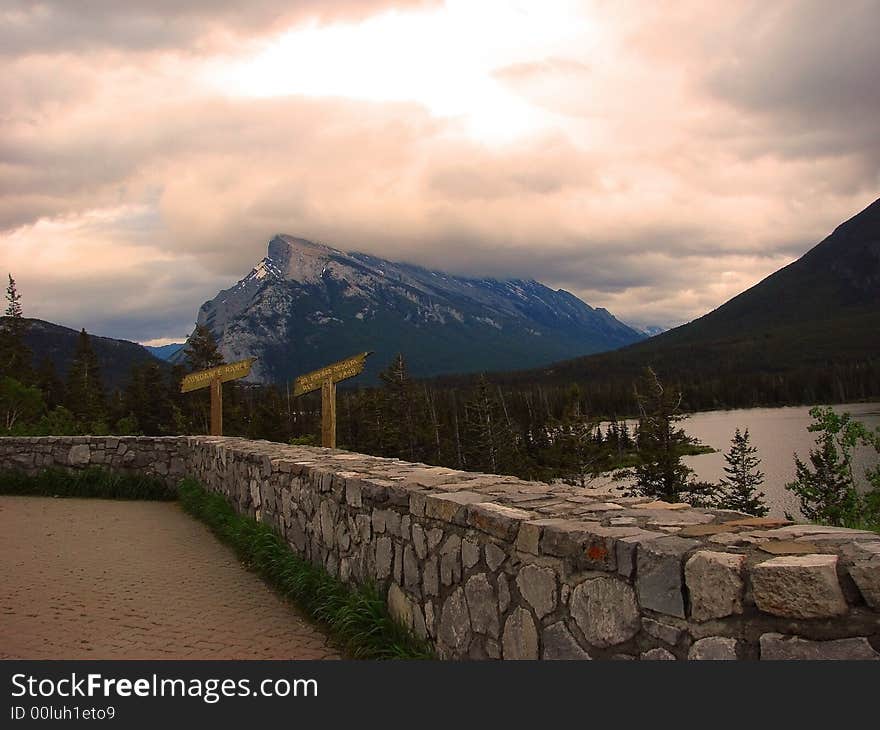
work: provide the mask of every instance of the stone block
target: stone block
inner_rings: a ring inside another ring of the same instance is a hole
[[[688,659],[693,660],[736,660],[736,640],[728,637],[710,636],[701,639],[695,642],[690,648],[688,655]]]
[[[68,453],[67,460],[68,465],[76,467],[77,466],[85,466],[89,464],[91,459],[91,454],[89,444],[78,444],[71,447]]]
[[[492,572],[494,572],[500,567],[507,557],[504,551],[493,543],[487,543],[484,548],[484,553],[487,565]]]
[[[642,653],[639,658],[642,660],[654,661],[659,660],[668,660],[675,661],[676,659],[675,655],[663,648],[654,648]]]
[[[755,565],[751,572],[752,586],[755,603],[762,612],[789,618],[820,618],[844,615],[849,610],[839,583],[836,570],[838,559],[837,555],[807,555],[781,556]]]
[[[538,659],[538,637],[537,630],[531,615],[528,611],[522,608],[517,608],[512,612],[505,622],[502,640],[502,657],[506,660],[533,660]]]
[[[591,660],[590,656],[577,642],[564,623],[560,621],[544,629],[542,637],[543,648],[541,659],[546,660]]]
[[[551,568],[529,564],[522,567],[517,575],[516,584],[523,599],[531,606],[539,620],[554,610],[557,605],[557,573]]]
[[[825,641],[810,641],[797,636],[788,636],[777,633],[765,633],[760,638],[760,659],[765,660],[879,660],[880,655],[864,637],[849,638]]]
[[[636,583],[639,601],[642,607],[681,618],[685,618],[682,566],[684,555],[699,544],[695,541],[672,536],[668,536],[643,542],[638,547],[636,559]]]
[[[477,633],[488,635],[497,639],[500,631],[500,626],[498,608],[498,602],[494,591],[485,574],[481,573],[471,577],[465,585],[465,594],[470,617],[472,630]]]
[[[584,581],[573,589],[569,603],[571,614],[588,642],[595,646],[604,648],[622,643],[633,637],[639,630],[641,626],[639,610],[633,589],[622,580],[601,577]]]
[[[464,516],[464,507],[468,505],[491,501],[491,497],[467,491],[433,494],[426,495],[425,513],[426,517],[449,523],[454,523],[460,511]]]
[[[444,602],[441,612],[437,636],[441,652],[452,657],[460,657],[466,653],[471,640],[472,634],[469,615],[463,589],[458,587]]]
[[[476,565],[480,558],[480,545],[470,540],[463,540],[461,546],[462,562],[465,569],[470,569]]]
[[[880,611],[880,556],[868,560],[858,561],[849,568],[849,573],[862,595],[867,605],[876,611]]]
[[[646,617],[642,617],[642,628],[645,633],[669,645],[674,646],[677,644],[684,632],[683,630],[673,625],[662,622]]]
[[[742,572],[746,556],[730,553],[725,553],[710,551],[699,551],[690,557],[685,566],[685,579],[690,598],[692,618],[697,621],[704,621],[742,613],[742,599],[744,586]]]
[[[534,513],[486,501],[468,506],[466,518],[468,525],[497,538],[504,539],[511,539],[515,536],[520,524],[535,517]]]

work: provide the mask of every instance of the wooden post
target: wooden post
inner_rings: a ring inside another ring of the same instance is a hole
[[[322,446],[329,448],[336,448],[336,384],[329,378],[322,384]]]
[[[222,436],[222,381],[218,378],[211,381],[211,424],[210,435],[215,436]]]

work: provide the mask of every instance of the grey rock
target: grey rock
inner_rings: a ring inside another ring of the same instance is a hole
[[[389,613],[394,620],[408,628],[412,628],[412,606],[403,591],[396,583],[392,583],[388,592],[387,602]]]
[[[529,564],[522,567],[517,576],[516,581],[520,593],[525,601],[534,609],[536,617],[540,619],[555,610],[557,603],[557,579],[555,571],[551,568]]]
[[[485,574],[481,573],[471,577],[465,585],[465,593],[473,631],[496,638],[499,636],[500,624],[498,613],[498,603],[494,591]]]
[[[438,528],[433,528],[427,531],[428,549],[433,550],[439,545],[443,538],[443,530]]]
[[[436,557],[432,557],[424,562],[423,571],[423,589],[426,596],[430,595],[435,596],[439,595],[439,576],[438,561]]]
[[[696,541],[670,536],[641,543],[638,547],[637,556],[636,583],[639,601],[642,607],[681,618],[685,617],[682,574],[682,559],[686,551],[698,545]]]
[[[876,611],[880,611],[880,557],[875,557],[869,560],[860,561],[849,567],[849,573],[862,595],[867,605]]]
[[[640,656],[640,660],[668,660],[675,661],[676,659],[675,655],[663,648],[656,648],[643,652]]]
[[[420,581],[419,564],[414,550],[411,546],[407,545],[404,550],[403,561],[404,584],[409,591],[418,595],[420,588]]]
[[[693,660],[733,660],[737,659],[736,652],[736,640],[732,638],[715,636],[701,639],[695,642],[690,648],[688,654],[688,659]]]
[[[538,659],[538,636],[533,619],[528,611],[522,608],[517,608],[510,615],[505,622],[502,640],[502,655],[505,660],[529,660]]]
[[[633,589],[622,581],[605,577],[587,580],[575,587],[570,598],[570,612],[589,643],[599,647],[607,647],[622,643],[635,635],[641,627],[640,616]]]
[[[469,569],[476,565],[479,560],[480,554],[480,548],[478,544],[469,540],[463,540],[461,546],[462,561],[465,569]]]
[[[864,637],[859,637],[825,641],[810,641],[797,636],[787,636],[777,633],[765,633],[760,638],[760,659],[765,660],[879,660],[880,655]]]
[[[391,539],[383,536],[376,541],[376,578],[381,581],[391,575],[391,570],[393,554],[393,545]]]
[[[424,560],[427,556],[428,551],[426,535],[424,530],[419,524],[413,524],[411,528],[411,540],[417,556],[420,560]]]
[[[754,600],[760,611],[774,615],[793,618],[819,618],[837,616],[847,613],[848,607],[839,583],[836,570],[838,559],[836,555],[810,554],[782,556],[765,561],[754,566],[751,573]]]
[[[462,656],[467,652],[472,636],[470,621],[463,589],[458,588],[446,599],[441,611],[439,628],[437,634],[438,640],[442,648],[452,656]]]
[[[506,612],[510,605],[511,601],[511,597],[507,577],[502,573],[498,575],[497,579],[499,602],[499,609],[502,614]]]
[[[496,571],[506,558],[506,554],[502,550],[492,543],[487,543],[484,549],[484,552],[487,565],[492,572]]]
[[[592,658],[579,644],[561,620],[544,629],[543,634],[543,641],[542,660],[588,660]]]
[[[704,621],[742,613],[742,598],[744,586],[742,575],[745,556],[731,553],[724,553],[709,551],[698,551],[685,564],[685,576],[691,604],[691,617],[697,621]]]
[[[642,627],[643,631],[653,637],[670,645],[675,646],[678,642],[683,634],[683,630],[675,626],[652,619],[648,617],[642,617]]]
[[[89,444],[79,444],[71,447],[68,453],[67,462],[70,466],[84,466],[89,464],[91,459],[91,454]]]

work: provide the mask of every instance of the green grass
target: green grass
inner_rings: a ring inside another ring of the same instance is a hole
[[[206,523],[221,540],[232,547],[247,567],[260,575],[282,595],[297,604],[312,618],[324,626],[331,637],[352,657],[368,659],[430,659],[435,657],[428,643],[416,638],[410,631],[393,620],[388,613],[383,596],[373,584],[352,589],[322,569],[297,556],[273,529],[250,518],[237,514],[221,495],[207,492],[195,481],[187,478],[178,485],[180,502],[186,511]]]
[[[128,500],[150,500],[171,501],[177,498],[175,490],[157,478],[131,473],[112,473],[102,468],[93,467],[77,471],[68,471],[61,469],[47,469],[34,476],[30,476],[21,471],[9,470],[0,471],[0,494],[30,496],[96,498]]]

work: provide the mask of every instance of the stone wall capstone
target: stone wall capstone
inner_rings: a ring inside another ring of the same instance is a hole
[[[174,484],[186,474],[224,497],[240,512],[276,528],[294,551],[350,584],[373,582],[383,587],[391,613],[448,659],[880,659],[880,535],[870,532],[812,525],[623,496],[613,487],[596,489],[528,482],[512,477],[475,473],[315,447],[302,447],[228,437],[41,437],[0,439],[0,469],[83,468],[90,465],[152,474]]]

